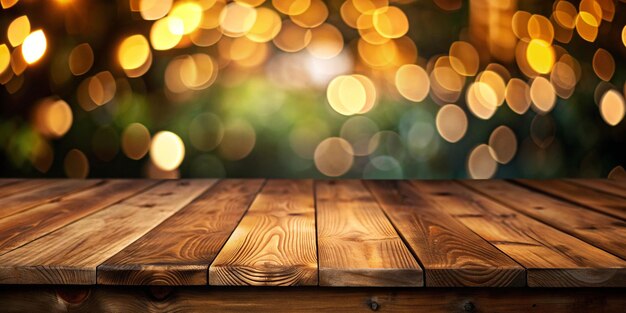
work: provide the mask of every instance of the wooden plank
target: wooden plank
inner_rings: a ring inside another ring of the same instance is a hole
[[[224,180],[138,240],[133,243],[98,267],[97,284],[144,285],[208,285],[208,268],[238,223],[263,184],[263,180]]]
[[[138,180],[106,180],[98,183],[91,188],[60,198],[53,202],[46,203],[10,216],[0,220],[0,255],[12,250],[99,210],[107,207],[140,191],[156,183],[156,181]]]
[[[455,182],[447,181],[417,182],[413,184],[437,205],[441,210],[450,214],[526,268],[528,285],[532,287],[626,287],[626,262],[606,252],[542,223],[508,208],[481,194],[475,192]]]
[[[402,241],[393,227],[369,192],[360,181],[321,181],[316,183],[316,197],[319,269],[319,286],[376,286],[380,287],[423,286],[423,271]]]
[[[0,187],[1,187],[12,184],[16,183],[21,181],[21,179],[15,179],[3,178],[1,179],[0,180]],[[1,188],[0,191],[1,193]]]
[[[402,237],[419,259],[425,271],[425,283],[427,287],[444,287],[479,286],[484,287],[525,286],[525,272],[523,268],[508,257],[450,216],[439,210],[430,203],[407,182],[399,181],[367,181],[366,184],[372,192]]]
[[[19,193],[15,193],[5,196],[0,199],[0,219],[20,212],[31,208],[35,206],[55,199],[68,194],[74,192],[88,188],[100,182],[99,180],[85,180],[65,179],[63,180],[42,180],[26,181],[22,183],[18,183],[20,189]]]
[[[253,287],[241,288],[215,287],[211,288],[185,287],[168,289],[160,288],[149,291],[144,289],[113,286],[95,286],[83,289],[70,287],[53,289],[40,286],[0,286],[0,304],[5,313],[35,312],[55,313],[60,312],[234,312],[299,312],[303,313],[336,312],[394,312],[421,313],[482,312],[517,313],[537,312],[541,313],[612,312],[623,312],[626,302],[623,289],[611,288],[594,289],[586,288],[557,288],[548,290],[537,288],[352,288],[306,287],[274,288]]]
[[[209,269],[209,285],[255,285],[272,286],[317,285],[318,276],[313,185],[312,180],[269,180],[257,197]]]
[[[566,179],[566,181],[589,188],[595,189],[599,191],[615,195],[626,199],[626,184],[624,181],[620,181],[605,179]]]
[[[626,223],[620,220],[595,211],[591,210],[539,193],[531,191],[523,187],[499,180],[476,180],[474,181],[464,181],[463,184],[498,201],[508,207],[532,217],[562,231],[623,258],[626,259]]]
[[[621,219],[626,219],[626,200],[620,197],[593,189],[584,187],[561,180],[533,180],[521,179],[515,181],[527,186],[564,199],[571,202],[579,204],[603,213],[608,214]]]
[[[0,256],[0,284],[95,284],[97,266],[139,238],[190,202],[213,184],[215,180],[184,180],[164,182],[146,191],[93,214],[12,251]]]

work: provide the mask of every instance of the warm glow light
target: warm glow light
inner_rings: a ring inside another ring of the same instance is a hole
[[[29,64],[32,64],[38,61],[44,54],[46,50],[47,46],[47,42],[45,34],[42,30],[36,30],[26,37],[23,42],[21,49],[24,60]]]
[[[302,27],[310,28],[314,28],[320,25],[325,22],[328,16],[328,9],[322,0],[311,0],[309,7],[303,12],[299,14],[290,15],[291,20],[296,24]]]
[[[474,82],[468,89],[466,93],[466,100],[469,110],[476,116],[482,119],[490,119],[494,115],[498,105],[497,95],[491,86],[486,83],[480,82]]]
[[[19,0],[0,0],[0,3],[3,9],[7,9],[10,8],[16,4]]]
[[[340,31],[335,27],[329,24],[322,24],[322,25],[311,30],[311,41],[306,48],[313,56],[322,59],[330,59],[340,54],[344,46],[344,40]]]
[[[399,38],[403,36],[408,32],[409,26],[408,20],[403,11],[396,7],[392,6],[390,7],[383,7],[374,11],[373,16],[373,25],[377,32],[384,37],[389,38]]]
[[[319,144],[315,150],[314,155],[314,161],[317,169],[324,175],[334,177],[343,175],[352,167],[354,160],[354,152],[349,142],[342,138],[336,137],[332,137],[326,139]]]
[[[449,51],[450,59],[450,63],[453,69],[458,73],[465,76],[474,76],[478,71],[480,61],[478,53],[474,47],[470,44],[462,41],[458,41],[451,44]]]
[[[330,82],[327,89],[327,98],[330,105],[335,111],[343,115],[352,115],[369,111],[373,106],[376,99],[376,91],[373,84],[367,77],[360,75],[343,75],[337,77]]]
[[[232,2],[227,5],[221,13],[219,18],[220,20],[220,25],[224,33],[232,37],[238,37],[243,35],[252,29],[255,24],[257,17],[257,11],[252,7],[236,2]]]
[[[151,52],[149,44],[146,38],[142,35],[138,34],[125,38],[119,46],[117,55],[120,66],[123,68],[128,76],[133,77],[141,76],[146,71],[141,71],[135,74],[135,70],[139,70],[147,65],[149,68],[149,62],[151,62]]]
[[[59,138],[65,135],[71,127],[73,122],[73,114],[69,105],[63,100],[52,98],[46,98],[39,102],[35,107],[33,113],[33,122],[38,130],[43,136],[51,138]]]
[[[78,45],[72,49],[69,58],[69,68],[73,75],[78,76],[84,74],[89,71],[93,64],[94,60],[94,55],[92,49],[88,43],[84,43]]]
[[[396,72],[395,79],[396,88],[401,95],[408,100],[415,102],[420,102],[424,100],[428,94],[430,87],[430,81],[428,75],[424,69],[417,65],[412,64],[408,64],[400,67]]]
[[[267,42],[272,40],[279,33],[281,29],[282,23],[280,16],[274,10],[267,8],[261,7],[256,10],[256,18],[254,23],[248,30],[246,34],[247,38],[253,41],[260,42]],[[249,25],[244,25],[240,28],[246,29]],[[244,19],[244,24],[246,23]]]
[[[535,108],[539,110],[540,113],[546,113],[552,110],[556,101],[556,97],[554,88],[550,82],[546,78],[542,77],[538,77],[533,80],[530,89],[530,96]]]
[[[600,105],[600,110],[602,117],[606,123],[612,126],[616,126],[618,124],[623,120],[626,110],[626,106],[624,98],[618,91],[611,89],[604,94],[601,100]]]
[[[188,1],[186,2],[177,2],[171,10],[169,14],[170,17],[177,18],[183,22],[183,34],[190,34],[199,27],[202,21],[203,16],[203,12],[202,8],[199,3]]]
[[[5,70],[9,68],[11,61],[11,54],[6,44],[0,44],[0,74],[3,74]]]
[[[171,171],[177,169],[183,161],[185,154],[185,147],[179,136],[169,131],[161,131],[154,136],[150,147],[150,156],[153,163],[159,168],[166,171]]]
[[[538,73],[545,74],[550,72],[555,61],[555,55],[554,50],[551,45],[547,42],[543,40],[539,39],[534,39],[529,42],[526,53],[527,60],[531,68]]]
[[[516,113],[521,115],[525,113],[529,108],[531,104],[530,89],[528,85],[522,80],[517,78],[512,78],[508,83],[506,88],[505,97],[507,103],[511,110]]]
[[[141,15],[143,19],[148,20],[156,20],[161,18],[165,16],[170,10],[172,6],[172,0],[139,0],[139,10]]]
[[[30,22],[27,16],[23,15],[13,20],[9,25],[7,31],[7,38],[10,44],[14,47],[21,45],[25,38],[30,34],[31,28]]]
[[[476,179],[488,179],[492,177],[496,173],[498,165],[496,161],[493,159],[491,149],[487,144],[481,144],[473,149],[469,156],[467,164],[468,171],[471,178]]]
[[[451,143],[457,142],[462,139],[466,132],[467,131],[468,123],[467,117],[465,113],[459,106],[452,104],[447,104],[442,107],[439,110],[436,117],[436,126],[438,131],[442,138]]]
[[[173,48],[182,40],[184,29],[183,21],[178,18],[169,16],[154,22],[150,32],[150,41],[154,50],[168,50]]]
[[[150,134],[147,128],[143,125],[139,123],[133,123],[128,125],[122,134],[121,140],[121,144],[122,150],[127,157],[134,160],[138,160],[144,157],[148,152],[150,148],[150,144],[151,140]]]
[[[311,4],[311,0],[272,0],[273,6],[280,12],[287,15],[296,15],[304,13],[308,9]]]
[[[255,147],[256,141],[256,134],[254,129],[246,120],[237,120],[227,123],[224,129],[223,137],[218,148],[220,155],[225,159],[234,161],[243,159],[249,155]]]

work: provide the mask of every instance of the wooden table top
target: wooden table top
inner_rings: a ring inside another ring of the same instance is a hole
[[[626,182],[603,180],[430,181],[290,180],[128,180],[0,179],[0,284],[142,285],[299,286],[462,287],[626,287]]]

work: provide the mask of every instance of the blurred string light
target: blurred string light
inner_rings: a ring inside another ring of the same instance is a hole
[[[586,85],[596,80],[594,95],[599,118],[613,128],[622,122],[626,108],[623,93],[616,86],[622,78],[613,47],[595,43],[605,34],[602,29],[614,27],[626,48],[626,26],[614,25],[619,3],[610,0],[554,1],[547,16],[518,9],[520,1],[456,0],[431,0],[439,15],[469,7],[469,25],[442,47],[418,47],[430,29],[419,29],[422,9],[411,0],[351,0],[335,2],[316,0],[130,0],[127,6],[142,27],[131,27],[104,48],[95,39],[47,38],[47,27],[28,12],[7,19],[6,42],[0,43],[0,82],[10,94],[18,94],[25,86],[26,72],[48,54],[54,93],[61,94],[75,81],[74,94],[44,98],[32,107],[33,142],[29,157],[36,168],[44,173],[52,166],[54,141],[68,134],[81,110],[92,112],[96,128],[91,137],[91,151],[75,149],[65,154],[65,173],[72,178],[89,175],[89,158],[93,155],[105,163],[114,159],[120,150],[128,159],[141,160],[150,155],[144,172],[153,177],[180,177],[179,167],[189,158],[193,158],[190,168],[207,170],[197,162],[209,161],[222,174],[228,162],[243,161],[267,144],[264,135],[278,138],[277,149],[297,159],[288,165],[301,170],[314,169],[326,176],[359,175],[366,177],[386,177],[390,175],[421,175],[412,166],[428,171],[427,164],[455,147],[474,146],[464,157],[467,177],[488,178],[514,159],[523,142],[531,142],[542,154],[558,144],[554,114],[562,99],[570,99],[584,76]],[[175,104],[224,101],[213,110],[189,110],[185,122],[171,124],[173,131],[158,131],[164,124],[151,124],[150,114],[160,110],[174,114],[194,105],[161,108],[159,98]],[[497,127],[478,144],[473,133],[489,120],[501,119],[505,108],[519,115],[533,116],[527,139],[507,125]],[[575,58],[569,42],[581,39],[596,51],[591,58]],[[0,0],[3,9],[19,8],[18,0]],[[306,96],[293,100],[291,90]],[[54,42],[54,51],[48,51],[48,39]],[[263,88],[270,90],[273,96],[264,97]],[[61,0],[65,9],[75,4]],[[417,105],[402,108],[408,101]],[[231,95],[236,101],[223,100]]]

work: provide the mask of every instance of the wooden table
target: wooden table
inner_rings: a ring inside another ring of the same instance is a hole
[[[430,181],[288,180],[51,180],[0,179],[0,311],[18,312],[95,311],[131,312],[191,310],[214,311],[333,311],[480,312],[622,312],[626,306],[626,182],[603,180]]]

